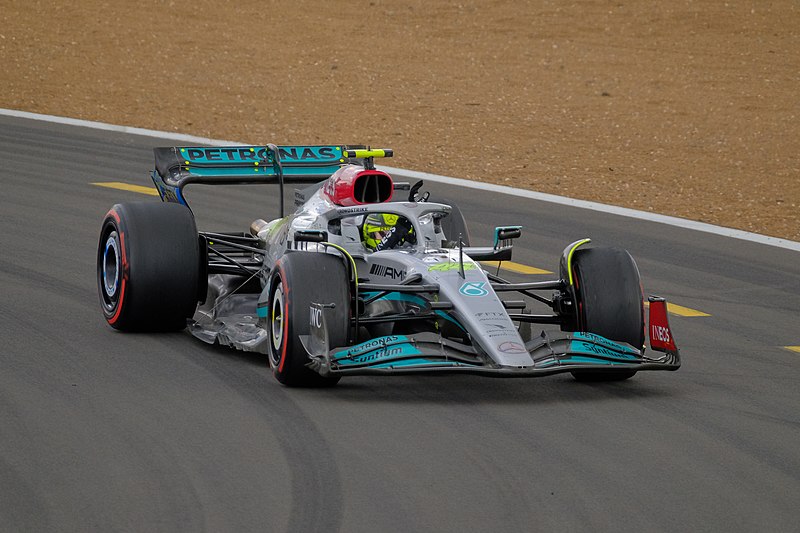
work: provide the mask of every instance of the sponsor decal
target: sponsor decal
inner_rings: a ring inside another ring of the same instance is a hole
[[[405,341],[409,340],[404,336],[387,336],[374,339],[360,344],[347,350],[343,350],[334,354],[335,363],[344,366],[358,364],[374,363],[382,360],[411,355],[419,355],[420,351],[410,343]]]
[[[402,340],[407,340],[403,337],[394,335],[390,335],[370,340],[335,354],[338,357],[345,356],[350,357],[395,343]]]
[[[380,251],[384,249],[389,241],[391,240],[395,233],[399,232],[399,226],[395,225],[390,228],[390,229],[376,247],[376,251]],[[395,219],[396,221],[396,216]]]
[[[253,162],[268,159],[268,150],[264,147],[223,147],[221,148],[187,148],[181,149],[181,155],[190,162]],[[325,162],[339,160],[335,147],[279,147],[279,153],[282,160],[287,161],[317,161]]]
[[[220,161],[254,161],[266,158],[266,149],[262,148],[257,150],[253,148],[189,148],[181,150],[183,156],[191,162]]]
[[[669,328],[661,326],[655,325],[651,325],[651,339],[656,339],[664,343],[670,343],[671,341],[670,332]]]
[[[406,270],[402,269],[398,269],[391,266],[383,265],[375,263],[371,265],[370,272],[371,276],[372,275],[394,279],[402,279],[406,277]]]
[[[473,297],[479,297],[486,296],[490,292],[484,288],[487,282],[465,282],[459,290],[459,293],[466,296]]]
[[[511,322],[505,323],[490,322],[485,320],[477,319],[481,322],[485,332],[484,335],[489,338],[493,339],[498,338],[515,339],[516,328]]]
[[[653,349],[659,351],[668,352],[677,351],[677,347],[671,331],[669,325],[667,314],[667,306],[666,302],[663,298],[651,297],[649,318],[650,328],[650,344]]]
[[[583,340],[588,341],[596,345],[599,345],[613,351],[627,353],[636,353],[638,356],[638,351],[622,345],[606,338],[600,335],[584,332],[578,332],[572,335],[575,340]]]
[[[573,340],[570,344],[570,352],[582,353],[584,354],[601,356],[610,358],[628,360],[636,361],[637,357],[631,354],[618,352],[600,345],[589,342]]]
[[[341,360],[336,362],[341,365],[358,364],[369,363],[406,355],[415,355],[420,353],[409,344],[401,344],[381,348],[349,359]]]
[[[310,327],[318,329],[322,327],[322,310],[318,308],[312,306],[310,309]]]
[[[498,350],[504,353],[510,353],[514,354],[521,353],[526,353],[527,351],[524,346],[518,343],[514,342],[505,342],[498,345]]]
[[[338,208],[337,211],[338,214],[343,215],[366,212],[369,209],[366,207],[351,207],[347,208]]]
[[[500,311],[484,311],[475,313],[475,317],[484,329],[487,337],[492,338],[502,337],[509,338],[516,338],[514,334],[517,328],[510,321],[506,322],[508,316],[506,312]]]
[[[334,147],[321,147],[314,149],[307,147],[301,149],[301,147],[279,147],[279,152],[282,160],[298,160],[302,161],[309,160],[330,160],[340,158],[334,152]]]
[[[460,271],[460,262],[439,262],[428,267],[429,272],[430,271],[446,272],[451,271]],[[464,271],[474,270],[478,267],[474,263],[464,262]]]

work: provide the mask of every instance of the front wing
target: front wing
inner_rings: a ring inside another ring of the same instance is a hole
[[[301,340],[310,358],[309,367],[324,376],[336,375],[395,374],[446,372],[455,373],[469,373],[505,377],[536,377],[578,370],[600,371],[605,370],[677,370],[680,366],[680,357],[677,349],[651,355],[628,344],[615,342],[596,334],[577,332],[570,333],[560,332],[553,333],[543,332],[524,346],[513,343],[506,349],[530,353],[533,364],[529,366],[500,366],[473,346],[450,341],[434,333],[423,333],[408,335],[391,335],[372,339],[353,346],[329,349],[323,311],[319,326],[312,329],[311,335],[301,336]]]

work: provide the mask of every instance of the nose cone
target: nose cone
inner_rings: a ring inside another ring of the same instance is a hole
[[[440,290],[440,300],[452,302],[454,306],[453,313],[470,335],[474,343],[480,346],[498,366],[520,367],[532,367],[534,362],[524,345],[523,341],[503,305],[480,266],[470,259],[464,257],[464,275],[463,279],[457,252],[452,252],[449,260],[430,265],[428,273],[431,282],[439,284]]]

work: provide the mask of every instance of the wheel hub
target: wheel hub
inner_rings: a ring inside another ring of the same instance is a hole
[[[279,284],[274,293],[272,298],[271,307],[270,330],[271,330],[272,345],[276,352],[280,350],[283,339],[283,322],[284,318],[283,313],[283,295],[282,284]]]
[[[106,241],[103,260],[103,285],[105,293],[109,298],[114,298],[117,292],[119,286],[120,268],[120,256],[116,236],[116,232],[112,232]]]

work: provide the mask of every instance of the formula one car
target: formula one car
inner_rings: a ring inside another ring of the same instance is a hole
[[[623,249],[589,246],[589,238],[567,245],[560,260],[558,279],[514,284],[484,269],[479,261],[510,261],[513,241],[521,236],[521,226],[496,227],[492,246],[474,247],[459,207],[445,200],[436,202],[416,184],[398,183],[374,165],[374,158],[392,156],[391,150],[373,150],[360,146],[260,146],[155,148],[155,170],[150,174],[163,201],[116,204],[103,220],[97,257],[97,278],[102,311],[110,327],[127,331],[188,330],[203,341],[266,354],[277,380],[289,386],[330,386],[346,375],[454,372],[501,376],[541,376],[570,371],[578,380],[623,380],[642,370],[676,370],[680,365],[679,353],[669,328],[664,298],[649,297],[651,355],[645,353],[645,308],[637,265]],[[225,184],[254,183],[277,184],[281,216],[269,222],[257,218],[246,233],[198,232],[182,190],[189,183]],[[290,183],[315,184],[295,192],[296,212],[284,216],[284,185]],[[531,304],[548,308],[547,314],[533,314]],[[531,324],[551,325],[533,335]]]

